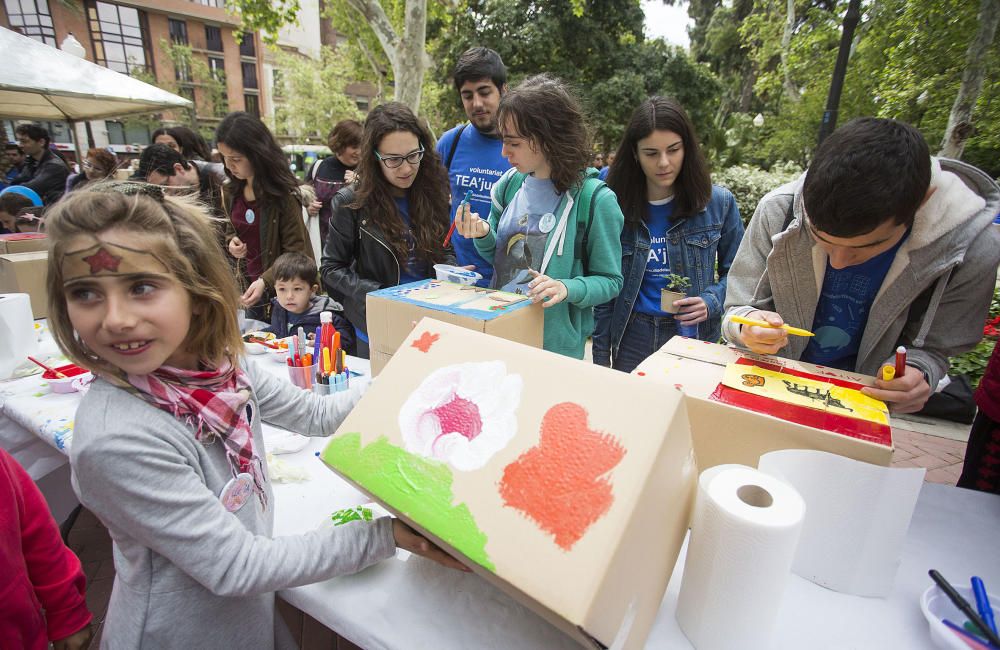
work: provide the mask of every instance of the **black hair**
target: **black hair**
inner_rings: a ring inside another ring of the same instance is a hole
[[[189,128],[184,126],[175,126],[166,129],[166,133],[175,139],[181,149],[181,153],[187,160],[197,160],[208,161],[211,157],[211,152],[207,143],[201,135]]]
[[[651,97],[634,110],[607,176],[607,183],[615,193],[624,214],[627,225],[635,227],[646,217],[648,200],[647,181],[638,159],[638,142],[657,130],[670,131],[680,136],[684,153],[683,162],[674,182],[674,219],[692,216],[704,209],[711,199],[712,185],[707,163],[698,141],[694,125],[681,105],[673,99],[662,97]]]
[[[180,163],[183,169],[187,169],[191,166],[180,153],[165,144],[153,144],[144,149],[140,157],[138,168],[134,176],[138,178],[147,179],[150,173],[155,172],[167,176],[174,176],[176,172],[174,165]]]
[[[216,142],[226,145],[245,157],[253,169],[253,192],[257,200],[263,204],[280,205],[290,195],[298,197],[298,181],[289,168],[288,161],[271,132],[258,117],[245,112],[231,112],[223,119],[216,131]],[[234,195],[242,194],[247,180],[234,177],[227,167],[226,174],[235,189]]]
[[[5,146],[5,151],[13,150],[17,150],[21,154],[23,155],[23,150],[19,144],[12,142],[8,142]]]
[[[49,132],[43,127],[34,123],[28,123],[24,124],[21,124],[16,127],[15,132],[18,135],[24,135],[33,140],[46,140],[45,148],[47,149],[51,143],[51,138]]]
[[[474,47],[467,50],[461,55],[456,63],[453,74],[453,79],[456,90],[460,91],[462,86],[469,81],[475,81],[480,79],[489,78],[501,93],[506,82],[507,76],[506,68],[499,54],[494,50],[484,47]]]
[[[299,252],[287,252],[279,256],[275,261],[272,267],[273,274],[276,281],[285,281],[302,280],[311,286],[319,284],[317,264],[314,260]]]
[[[852,120],[827,137],[818,148],[806,173],[803,188],[803,200],[809,223],[817,230],[835,237],[848,238],[867,234],[887,222],[910,226],[930,186],[931,164],[929,148],[921,133],[915,128],[898,120],[864,117]]]

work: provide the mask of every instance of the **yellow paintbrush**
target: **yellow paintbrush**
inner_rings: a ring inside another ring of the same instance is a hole
[[[784,329],[788,334],[792,335],[810,337],[815,334],[807,330],[790,326],[786,324],[776,326],[762,320],[751,319],[739,316],[731,316],[730,321],[744,325],[776,329]]]

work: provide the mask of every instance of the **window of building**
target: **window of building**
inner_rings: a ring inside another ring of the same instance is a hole
[[[260,109],[259,96],[254,94],[244,94],[245,108],[245,112],[249,113],[258,117],[260,116]]]
[[[105,121],[109,144],[114,145],[123,145],[128,144],[126,139],[124,126],[121,122],[113,121]]]
[[[250,33],[244,33],[242,42],[240,44],[240,56],[255,57],[256,55],[254,39],[254,34]]]
[[[186,22],[181,20],[172,19],[168,19],[168,28],[171,42],[176,44],[185,45],[189,44]]]
[[[191,0],[199,4],[205,6],[220,8],[225,8],[225,0]]]
[[[55,47],[57,43],[52,19],[47,0],[5,0],[5,7],[11,29],[31,38]]]
[[[218,52],[223,52],[223,46],[221,29],[217,26],[205,25],[206,47],[207,50]]]
[[[224,83],[226,78],[225,69],[225,63],[224,59],[210,56],[208,59],[208,63],[209,69],[214,79]]]
[[[92,1],[87,4],[90,32],[94,45],[96,62],[114,70],[127,74],[137,71],[149,71],[148,29],[145,14],[133,8],[100,1]]]
[[[243,81],[243,87],[246,88],[257,89],[258,87],[257,72],[256,63],[242,62],[241,64]]]

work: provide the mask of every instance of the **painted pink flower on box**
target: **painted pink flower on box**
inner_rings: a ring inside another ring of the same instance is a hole
[[[483,467],[496,452],[505,447],[517,432],[516,411],[519,405],[523,382],[520,375],[508,374],[503,361],[458,364],[440,368],[427,377],[403,404],[398,419],[406,451],[444,461],[460,471],[471,471]]]

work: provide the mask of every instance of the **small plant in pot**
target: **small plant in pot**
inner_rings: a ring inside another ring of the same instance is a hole
[[[674,306],[674,301],[687,297],[686,290],[690,288],[692,283],[688,277],[672,273],[666,276],[667,283],[667,287],[661,291],[660,307],[662,311],[673,314],[678,313],[679,308]]]

